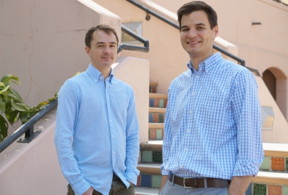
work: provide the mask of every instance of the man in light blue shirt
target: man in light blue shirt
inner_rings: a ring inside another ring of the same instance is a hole
[[[213,8],[201,1],[195,1],[184,4],[178,11],[178,19],[180,26],[180,38],[183,47],[190,57],[187,70],[171,82],[168,94],[168,103],[166,113],[163,147],[162,181],[160,195],[226,195],[243,195],[251,182],[251,178],[256,175],[263,158],[263,152],[261,136],[261,127],[260,106],[258,98],[257,85],[253,74],[246,68],[224,59],[220,53],[213,53],[213,42],[218,33],[217,15]]]
[[[97,194],[112,195],[133,195],[139,172],[137,168],[139,149],[138,123],[135,108],[135,102],[132,88],[125,83],[115,78],[111,69],[111,67],[117,55],[118,38],[114,29],[105,25],[99,25],[89,29],[85,36],[86,52],[90,58],[91,63],[85,71],[67,80],[61,88],[59,94],[56,124],[55,141],[59,161],[64,176],[69,181],[68,190],[68,195],[93,195]]]

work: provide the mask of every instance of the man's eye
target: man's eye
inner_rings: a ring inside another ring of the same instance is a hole
[[[196,30],[200,30],[199,31],[206,29],[205,28],[201,26],[196,28],[198,29]]]
[[[190,30],[187,28],[183,28],[182,27],[181,32],[186,32]]]

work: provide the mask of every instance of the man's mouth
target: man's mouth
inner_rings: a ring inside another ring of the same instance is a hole
[[[108,56],[104,56],[100,58],[103,60],[107,60],[106,61],[111,59],[112,58]]]
[[[193,46],[198,44],[202,41],[187,41],[186,43],[191,46]]]

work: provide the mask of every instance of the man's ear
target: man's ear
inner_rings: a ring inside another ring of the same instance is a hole
[[[86,46],[85,49],[86,52],[89,56],[90,54],[90,48]]]
[[[213,39],[215,39],[218,35],[218,30],[219,32],[218,25],[216,25],[213,29],[214,36]]]

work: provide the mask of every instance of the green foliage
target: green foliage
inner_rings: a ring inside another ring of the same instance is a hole
[[[46,101],[40,102],[37,106],[31,107],[25,104],[22,99],[18,92],[11,87],[10,83],[20,84],[19,78],[18,77],[11,74],[7,74],[2,77],[0,81],[0,143],[7,136],[8,128],[9,128],[9,124],[13,125],[15,123],[20,120],[20,121],[23,125],[26,122],[42,109],[49,103],[57,98],[57,94],[52,98],[51,98]]]

